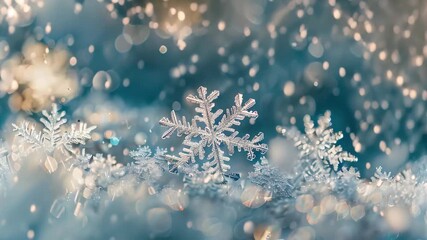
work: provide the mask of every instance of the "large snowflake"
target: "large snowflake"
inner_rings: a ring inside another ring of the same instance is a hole
[[[318,119],[318,124],[317,128],[308,114],[304,118],[305,134],[301,134],[298,130],[290,128],[289,130],[283,129],[282,134],[295,142],[295,145],[299,151],[301,160],[298,167],[304,172],[305,177],[316,178],[328,177],[333,168],[334,171],[338,171],[338,165],[344,161],[351,162],[357,161],[357,158],[351,154],[343,150],[341,146],[336,143],[343,138],[343,134],[340,132],[335,133],[331,126],[331,114],[328,110],[325,114]]]
[[[229,156],[233,155],[235,148],[239,151],[243,150],[247,152],[248,159],[251,160],[255,159],[254,150],[264,153],[268,150],[267,145],[259,142],[263,140],[263,134],[260,133],[251,139],[248,134],[242,137],[237,136],[239,132],[234,129],[233,126],[238,126],[245,117],[255,119],[258,115],[256,111],[248,110],[255,105],[255,99],[250,99],[243,104],[242,93],[235,96],[235,104],[231,109],[227,109],[224,115],[221,109],[212,112],[215,105],[213,101],[219,97],[219,91],[214,91],[208,95],[206,87],[199,87],[197,91],[198,96],[190,95],[186,97],[187,101],[198,105],[195,110],[199,115],[195,116],[189,123],[184,116],[180,121],[173,110],[171,113],[171,119],[162,118],[159,123],[169,129],[163,134],[162,138],[168,138],[176,131],[178,136],[187,135],[182,143],[186,146],[178,156],[165,155],[166,159],[170,161],[175,162],[177,166],[190,161],[194,163],[197,156],[202,161],[205,157],[205,149],[209,147],[210,151],[207,157],[207,162],[203,164],[203,169],[207,172],[215,176],[216,181],[222,182],[226,173],[230,168],[227,163],[230,159],[221,148],[222,145],[227,145]],[[217,121],[220,116],[221,120]]]

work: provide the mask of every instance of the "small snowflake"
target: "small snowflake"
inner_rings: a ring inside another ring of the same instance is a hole
[[[58,166],[57,157],[53,155],[58,151],[70,155],[75,155],[73,144],[82,145],[91,138],[90,134],[96,127],[94,126],[88,127],[86,123],[71,124],[67,131],[63,131],[63,128],[68,119],[64,119],[65,111],[59,112],[56,104],[53,104],[51,112],[49,113],[45,110],[42,112],[43,116],[40,121],[44,126],[42,131],[37,131],[35,126],[26,121],[22,122],[20,125],[12,124],[14,128],[13,131],[16,132],[16,136],[21,138],[23,142],[27,144],[25,152],[28,154],[37,151],[42,151],[46,157],[45,166],[49,172],[54,172]],[[60,162],[63,162],[68,159],[61,156]]]
[[[162,118],[159,123],[169,129],[163,134],[162,138],[168,138],[176,131],[178,136],[186,135],[183,143],[186,147],[176,156],[166,155],[166,159],[173,162],[177,162],[177,166],[190,161],[194,164],[197,155],[201,161],[205,158],[205,149],[209,147],[210,151],[207,157],[207,162],[203,165],[203,169],[209,173],[215,176],[216,181],[222,182],[226,173],[231,167],[225,163],[231,159],[226,156],[221,148],[224,143],[227,146],[229,155],[233,155],[235,148],[239,151],[243,150],[247,152],[248,159],[251,160],[255,159],[254,151],[260,151],[264,154],[268,149],[266,144],[259,144],[263,139],[263,134],[260,133],[250,140],[250,136],[247,134],[243,137],[237,137],[238,133],[233,127],[240,125],[240,122],[246,117],[253,119],[258,117],[257,112],[248,110],[255,104],[255,99],[250,99],[243,104],[242,94],[238,94],[235,98],[235,104],[231,109],[227,109],[225,115],[221,109],[212,112],[215,105],[213,101],[219,97],[219,91],[214,91],[208,95],[206,87],[199,87],[197,91],[199,96],[190,95],[186,97],[187,101],[198,105],[195,110],[199,115],[195,116],[189,123],[184,116],[180,121],[173,110],[171,113],[171,119]],[[216,120],[222,115],[221,120]]]
[[[342,147],[336,144],[343,136],[341,132],[335,133],[331,127],[331,123],[330,112],[328,111],[318,119],[318,125],[316,128],[314,123],[308,115],[304,116],[305,136],[295,129],[287,130],[282,130],[282,134],[287,137],[292,139],[295,143],[295,145],[299,151],[302,162],[300,164],[305,174],[309,177],[322,178],[330,176],[331,168],[332,167],[334,171],[338,171],[338,165],[344,161],[352,162],[357,161],[356,157],[343,150]]]
[[[376,183],[379,187],[380,186],[385,182],[391,182],[392,180],[391,173],[389,172],[383,172],[381,166],[380,166],[378,167],[377,167],[373,177],[371,177],[371,181]]]
[[[127,165],[128,172],[136,176],[138,181],[146,181],[152,184],[162,176],[164,172],[167,168],[167,165],[162,156],[165,155],[165,150],[158,148],[153,156],[151,149],[147,146],[143,147],[140,147],[135,151],[130,152],[129,156],[136,160],[135,161]]]

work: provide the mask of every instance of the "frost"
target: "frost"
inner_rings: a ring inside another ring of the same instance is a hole
[[[9,154],[7,149],[3,145],[1,141],[0,142],[0,192],[4,192],[9,186],[13,173],[9,163]]]
[[[206,196],[213,198],[225,199],[229,194],[229,192],[232,186],[229,182],[223,182],[219,184],[214,179],[213,175],[206,172],[196,170],[184,176],[184,188],[186,192],[190,195],[197,196],[197,195]]]
[[[12,124],[17,137],[21,138],[26,145],[27,145],[25,153],[29,154],[35,151],[39,151],[43,152],[46,158],[45,161],[45,166],[49,172],[54,172],[58,167],[57,159],[64,163],[64,158],[56,159],[55,153],[58,152],[63,153],[69,156],[75,154],[73,147],[73,145],[82,145],[91,138],[90,134],[96,127],[94,126],[88,127],[86,123],[72,124],[68,127],[64,127],[68,120],[64,118],[65,112],[59,112],[56,104],[53,104],[51,112],[42,111],[43,117],[39,119],[43,126],[42,130],[38,131],[35,126],[26,121],[22,122],[20,125]]]
[[[347,199],[352,199],[356,198],[358,186],[361,182],[360,178],[360,174],[355,168],[351,167],[347,168],[348,167],[344,167],[339,171],[337,172],[337,176],[334,183],[334,187],[333,189],[334,191],[337,195]]]
[[[68,194],[76,204],[74,213],[76,216],[80,213],[80,209],[83,203],[87,202],[87,200],[92,200],[97,201],[103,198],[106,194],[113,199],[117,196],[122,194],[125,188],[121,179],[125,174],[125,169],[122,164],[118,163],[113,156],[109,155],[105,157],[101,154],[91,155],[87,154],[83,151],[80,155],[77,156],[77,163],[72,170],[72,187]],[[131,182],[126,182],[126,184],[131,184]]]
[[[300,166],[306,178],[307,177],[321,178],[330,176],[332,169],[337,172],[339,164],[345,161],[352,162],[357,161],[356,157],[343,150],[342,147],[336,144],[343,136],[341,132],[335,133],[331,127],[331,123],[330,112],[328,111],[318,119],[318,126],[316,127],[310,116],[306,115],[304,119],[305,134],[302,134],[295,129],[287,130],[282,130],[282,134],[295,142],[295,145],[299,151],[301,160]]]
[[[391,173],[383,172],[382,167],[378,167],[373,177],[371,178],[371,182],[366,186],[364,186],[363,196],[367,197],[367,202],[371,202],[375,206],[381,209],[385,209],[391,206],[395,206],[399,205],[401,206],[405,205],[413,207],[419,207],[426,204],[425,183],[423,182],[419,182],[410,169],[404,170],[392,178]],[[381,196],[382,201],[380,202],[373,201],[372,196]]]
[[[377,167],[373,177],[370,179],[374,182],[376,182],[380,185],[383,183],[381,182],[386,182],[391,181],[391,173],[389,172],[384,172],[382,171],[382,167],[380,166],[381,167]]]
[[[278,169],[272,166],[268,162],[266,158],[262,158],[261,162],[259,162],[254,165],[255,171],[249,173],[248,180],[254,184],[262,187],[266,190],[271,192],[274,199],[281,199],[288,198],[292,196],[293,188],[294,188],[291,183],[291,179],[284,176],[284,174]]]
[[[131,151],[129,155],[136,160],[128,165],[127,168],[129,173],[135,175],[139,181],[146,181],[151,184],[152,184],[161,177],[168,167],[163,157],[166,152],[164,149],[157,148],[157,149],[153,156],[151,149],[147,146],[143,147],[139,147],[136,151]]]
[[[231,168],[227,163],[230,159],[224,152],[220,146],[226,145],[230,156],[232,156],[236,147],[238,151],[243,150],[247,152],[247,156],[250,161],[255,158],[254,151],[266,152],[268,148],[266,144],[259,144],[263,139],[263,134],[260,133],[251,139],[248,134],[242,137],[238,137],[238,132],[232,127],[240,125],[240,121],[247,117],[253,119],[257,118],[257,112],[248,110],[255,105],[255,99],[249,99],[244,105],[241,93],[235,96],[235,104],[231,109],[227,109],[224,115],[221,109],[213,112],[214,105],[213,101],[219,97],[219,91],[214,91],[208,95],[206,87],[199,87],[197,91],[198,96],[190,95],[186,98],[188,102],[199,105],[195,110],[199,115],[195,116],[189,123],[184,116],[180,121],[173,110],[171,113],[171,119],[163,118],[160,120],[160,124],[168,128],[162,136],[163,139],[168,138],[176,131],[178,136],[185,135],[183,143],[186,147],[180,152],[178,156],[165,155],[166,159],[170,161],[175,162],[177,166],[190,161],[195,164],[197,155],[200,160],[205,159],[205,149],[210,147],[210,152],[207,157],[207,162],[203,164],[203,170],[215,176],[215,181],[222,182],[226,173]],[[222,115],[219,121],[216,120]]]

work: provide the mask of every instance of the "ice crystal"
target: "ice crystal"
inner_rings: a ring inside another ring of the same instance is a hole
[[[7,149],[5,148],[7,147],[2,146],[2,142],[0,140],[0,192],[4,192],[7,188],[10,182],[11,177],[13,173],[9,163],[9,154]]]
[[[416,177],[410,169],[404,170],[392,178],[390,173],[383,172],[381,167],[378,167],[369,185],[365,187],[364,196],[368,196],[368,202],[371,202],[382,210],[391,206],[401,205],[414,206],[425,204],[425,188],[424,183],[419,183]],[[383,201],[379,202],[375,202],[370,199],[373,197],[377,196],[380,195]]]
[[[101,154],[97,154],[93,156],[82,153],[78,158],[81,160],[80,164],[75,166],[72,171],[73,181],[72,183],[73,187],[70,191],[69,194],[75,203],[75,215],[78,215],[82,204],[89,200],[94,200],[96,201],[103,198],[105,194],[109,195],[113,200],[116,195],[121,195],[123,190],[113,186],[121,184],[120,180],[125,174],[125,170],[122,164],[118,163],[113,156],[109,155],[105,157]]]
[[[255,158],[254,151],[260,151],[264,154],[267,150],[267,144],[259,144],[263,139],[263,134],[260,133],[251,139],[248,134],[242,137],[237,137],[238,133],[233,127],[240,125],[240,121],[247,117],[253,119],[257,118],[257,112],[248,110],[255,105],[255,99],[250,99],[243,105],[242,93],[235,96],[235,104],[231,109],[227,109],[225,115],[221,109],[212,112],[215,104],[212,102],[219,97],[219,91],[214,91],[208,95],[206,87],[199,87],[197,91],[198,96],[190,95],[186,98],[188,102],[199,105],[195,110],[199,115],[195,116],[189,123],[184,116],[180,121],[173,110],[171,113],[171,119],[162,118],[159,123],[169,129],[163,134],[162,138],[168,138],[176,131],[178,136],[186,135],[182,145],[186,146],[178,156],[165,155],[166,159],[170,161],[175,162],[177,166],[190,161],[194,164],[197,155],[200,160],[205,159],[205,148],[210,148],[210,152],[207,157],[207,162],[203,164],[203,169],[207,172],[215,176],[216,180],[220,182],[224,181],[224,176],[230,167],[226,162],[231,159],[225,154],[221,147],[223,144],[227,146],[229,155],[232,156],[236,147],[238,151],[243,150],[247,152],[247,156],[250,161]],[[222,115],[219,121],[216,120]]]
[[[157,148],[157,149],[153,156],[151,149],[147,146],[143,147],[139,147],[136,151],[131,151],[129,155],[136,161],[128,164],[127,168],[129,173],[135,175],[139,181],[146,181],[151,184],[152,184],[161,177],[167,168],[167,164],[163,157],[166,152],[164,149]]]
[[[337,195],[350,200],[355,198],[357,194],[358,185],[359,185],[361,181],[360,178],[360,174],[355,168],[351,167],[347,168],[348,167],[344,167],[339,171],[337,172],[337,176],[335,179],[334,187],[333,190]]]
[[[370,179],[374,182],[377,182],[380,186],[382,183],[383,182],[387,182],[392,180],[390,172],[383,172],[381,166],[377,167],[373,177]]]
[[[88,127],[86,123],[72,124],[64,132],[65,125],[68,120],[64,118],[65,114],[65,111],[59,112],[56,104],[53,104],[51,112],[49,114],[46,110],[42,111],[43,117],[39,119],[43,125],[43,129],[39,132],[35,126],[26,121],[22,122],[20,125],[12,124],[17,137],[21,138],[28,146],[26,148],[26,154],[29,154],[35,151],[42,151],[46,157],[45,165],[49,172],[54,172],[58,166],[57,160],[54,155],[57,152],[63,153],[69,156],[76,155],[72,145],[83,145],[91,138],[90,133],[97,127],[93,126]],[[63,158],[61,157],[60,161],[68,160],[68,157]]]
[[[294,188],[291,183],[291,179],[287,177],[278,169],[270,165],[266,158],[262,158],[261,162],[259,162],[254,165],[255,171],[249,173],[248,180],[254,184],[262,187],[266,190],[271,192],[274,199],[281,199],[288,198],[292,196],[293,188]]]
[[[199,195],[204,196],[208,196],[212,198],[216,198],[225,199],[229,194],[231,186],[228,182],[223,182],[218,184],[212,174],[205,172],[196,170],[184,176],[184,188],[186,192],[190,195],[196,196]]]
[[[299,151],[301,160],[300,166],[303,170],[306,177],[312,177],[316,178],[329,176],[332,169],[337,172],[339,164],[345,161],[351,162],[358,161],[356,157],[343,150],[342,147],[336,144],[343,136],[341,132],[335,133],[331,127],[331,123],[330,112],[328,111],[318,119],[318,126],[316,127],[310,116],[306,115],[304,119],[305,134],[301,134],[296,130],[286,131],[288,130],[282,130],[282,134],[287,137],[292,139],[295,143],[295,145]]]

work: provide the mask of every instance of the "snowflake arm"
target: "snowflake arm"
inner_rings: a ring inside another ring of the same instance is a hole
[[[195,120],[194,119],[191,123],[187,122],[185,116],[182,117],[182,120],[178,120],[175,111],[171,110],[171,119],[165,118],[166,117],[163,118],[159,121],[160,125],[165,126],[163,127],[168,127],[168,131],[167,129],[162,136],[162,140],[170,137],[175,131],[177,132],[177,136],[185,135],[189,138],[194,137],[196,137],[200,135],[204,136],[208,136],[210,134],[198,127]]]
[[[31,125],[27,122],[23,122],[19,126],[15,124],[12,124],[14,133],[15,132],[17,132],[16,135],[23,138],[26,142],[30,144],[29,150],[34,151],[40,148],[43,148],[44,146],[41,132],[36,131],[34,126],[29,126]]]
[[[52,107],[50,114],[45,110],[42,111],[44,118],[40,118],[40,122],[44,125],[43,131],[42,138],[45,144],[45,146],[51,149],[55,148],[60,141],[61,139],[61,129],[60,131],[61,126],[67,122],[67,120],[63,118],[65,115],[65,111],[59,112],[56,104],[53,104]]]
[[[254,106],[256,102],[255,101],[254,99],[249,99],[242,107],[243,98],[242,94],[238,94],[235,98],[235,106],[234,106],[230,109],[226,109],[226,114],[224,115],[215,130],[221,132],[225,131],[234,132],[235,130],[231,127],[234,125],[239,126],[241,121],[246,117],[252,118],[256,119],[258,117],[258,113],[255,111],[249,111],[250,108]]]
[[[234,151],[235,147],[240,152],[242,149],[247,152],[247,156],[249,160],[253,160],[255,157],[254,150],[259,151],[264,154],[267,152],[268,148],[267,144],[258,144],[263,140],[264,136],[263,133],[260,133],[255,136],[254,136],[252,140],[249,140],[250,136],[250,135],[246,134],[243,138],[237,137],[237,136],[239,132],[235,131],[231,136],[227,136],[223,134],[222,134],[217,138],[226,144],[228,148],[228,150],[231,155],[235,152]]]
[[[197,104],[200,106],[195,108],[195,111],[202,116],[195,116],[194,120],[199,121],[204,123],[207,129],[207,132],[210,133],[214,132],[215,120],[224,112],[220,109],[213,113],[212,114],[213,107],[216,105],[212,102],[219,97],[219,91],[214,91],[207,96],[207,89],[203,87],[199,87],[197,91],[199,96],[190,95],[186,97],[187,101],[191,103]]]
[[[64,148],[70,152],[72,152],[72,144],[85,144],[87,140],[91,139],[90,133],[96,128],[96,126],[92,126],[88,127],[86,123],[80,123],[77,128],[77,124],[71,124],[69,132],[66,134],[64,134],[61,140],[58,144],[59,146],[63,144]]]

